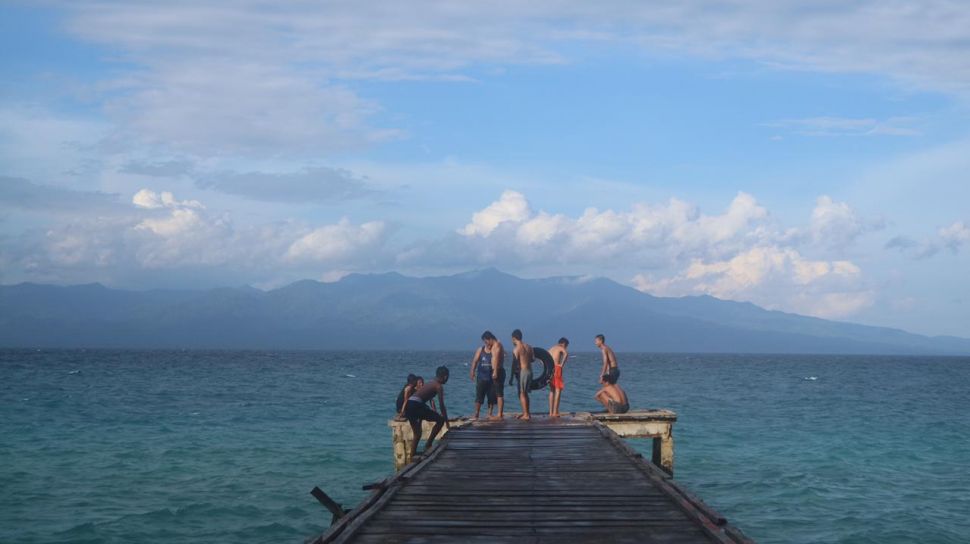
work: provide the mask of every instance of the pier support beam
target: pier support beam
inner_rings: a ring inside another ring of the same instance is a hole
[[[388,421],[388,425],[391,429],[392,433],[392,440],[395,469],[398,471],[411,462],[410,452],[412,444],[414,440],[414,435],[410,424],[405,420],[392,419]],[[422,421],[422,440],[426,440],[430,434],[434,426],[434,422]],[[456,428],[467,424],[471,421],[466,418],[460,418],[448,421],[452,428]],[[446,427],[442,427],[436,439],[436,441],[444,436],[450,430]]]
[[[606,414],[598,413],[590,414],[591,418],[600,422],[605,425],[622,438],[653,438],[652,462],[672,477],[674,466],[674,442],[672,429],[677,417],[676,413],[668,410],[639,410],[621,414]]]

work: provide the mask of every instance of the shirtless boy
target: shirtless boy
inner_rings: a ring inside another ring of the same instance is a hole
[[[602,333],[595,337],[594,344],[601,350],[603,363],[599,383],[604,384],[608,383],[608,378],[610,378],[614,384],[618,381],[620,374],[616,357],[614,351],[605,342],[605,337]]]
[[[512,332],[512,341],[514,346],[513,357],[513,364],[517,364],[519,369],[519,397],[522,408],[522,414],[518,418],[525,420],[531,420],[529,405],[529,394],[532,377],[531,364],[535,358],[533,348],[522,341],[522,333],[518,328]]]
[[[434,440],[440,431],[443,425],[450,429],[445,403],[444,384],[448,382],[449,372],[447,367],[441,366],[436,369],[436,378],[431,380],[417,390],[408,400],[405,407],[404,415],[411,425],[414,437],[410,453],[413,458],[422,435],[422,421],[434,421],[435,424],[426,442],[425,452],[431,448]],[[436,412],[426,405],[436,396],[440,398],[441,413]]]
[[[613,378],[608,377],[605,385],[596,393],[595,397],[607,410],[611,414],[622,414],[629,412],[629,401],[625,391],[617,385]]]
[[[549,385],[549,399],[550,407],[549,411],[550,417],[559,417],[559,409],[562,392],[564,388],[563,372],[564,366],[568,357],[568,350],[569,340],[564,337],[559,339],[557,345],[549,348],[548,352],[552,357],[554,364],[554,373]]]

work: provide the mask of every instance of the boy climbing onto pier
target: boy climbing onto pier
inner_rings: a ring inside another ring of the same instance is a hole
[[[552,357],[554,364],[554,372],[549,384],[549,399],[550,407],[549,411],[550,417],[559,417],[559,409],[562,392],[564,388],[563,372],[564,366],[569,355],[568,350],[569,340],[564,337],[559,339],[557,345],[549,348],[548,352]]]
[[[422,421],[433,421],[435,424],[426,442],[425,451],[429,450],[432,446],[443,425],[450,429],[445,403],[444,384],[448,382],[449,372],[447,367],[441,366],[436,369],[436,377],[421,387],[409,398],[405,407],[404,414],[411,426],[414,438],[409,455],[413,458],[416,453],[417,447],[422,435]],[[436,412],[427,406],[427,402],[431,401],[437,395],[439,399],[441,412]]]
[[[522,408],[522,414],[515,417],[525,420],[530,420],[529,395],[532,378],[531,363],[535,360],[534,350],[530,345],[523,342],[523,338],[521,330],[517,329],[512,332],[512,341],[514,346],[513,357],[513,365],[517,365],[519,369],[519,397]]]

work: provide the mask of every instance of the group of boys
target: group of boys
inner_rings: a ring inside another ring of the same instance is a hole
[[[449,427],[443,387],[449,377],[449,368],[442,366],[437,369],[435,378],[426,383],[412,375],[399,395],[397,404],[398,416],[409,420],[414,436],[410,454],[414,455],[422,434],[422,421],[433,421],[434,425],[426,444],[426,449],[430,448],[443,426]],[[470,378],[475,384],[475,412],[472,419],[479,419],[482,404],[488,399],[488,419],[502,419],[504,415],[504,384],[506,376],[504,365],[505,347],[489,330],[481,334],[482,344],[476,351],[471,363]],[[605,336],[601,334],[595,337],[595,344],[601,351],[603,363],[599,380],[602,387],[594,396],[610,413],[624,413],[629,411],[629,402],[625,392],[617,384],[620,373],[615,354],[605,342]],[[529,397],[533,384],[531,365],[536,358],[534,348],[523,341],[522,331],[515,329],[511,335],[514,348],[512,357],[513,369],[509,384],[518,376],[518,391],[522,412],[514,417],[525,420],[531,420]],[[563,370],[569,356],[568,350],[569,342],[564,336],[548,351],[553,361],[553,373],[549,381],[549,417],[559,417],[561,395],[564,388]],[[435,396],[440,400],[440,412],[432,408]]]

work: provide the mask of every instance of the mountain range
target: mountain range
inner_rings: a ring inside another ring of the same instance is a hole
[[[330,284],[305,279],[268,292],[249,287],[202,290],[119,290],[96,284],[60,286],[27,283],[0,286],[0,347],[303,349],[470,349],[478,344],[481,333],[488,328],[505,341],[515,327],[523,330],[526,340],[540,346],[552,345],[561,336],[569,337],[575,350],[593,350],[593,335],[605,333],[609,344],[619,351],[686,352],[898,354],[970,355],[970,339],[943,336],[929,337],[894,329],[839,322],[763,309],[752,304],[699,296],[673,298],[655,297],[607,279],[570,277],[525,280],[491,268],[449,276],[414,278],[395,273],[350,275]]]

